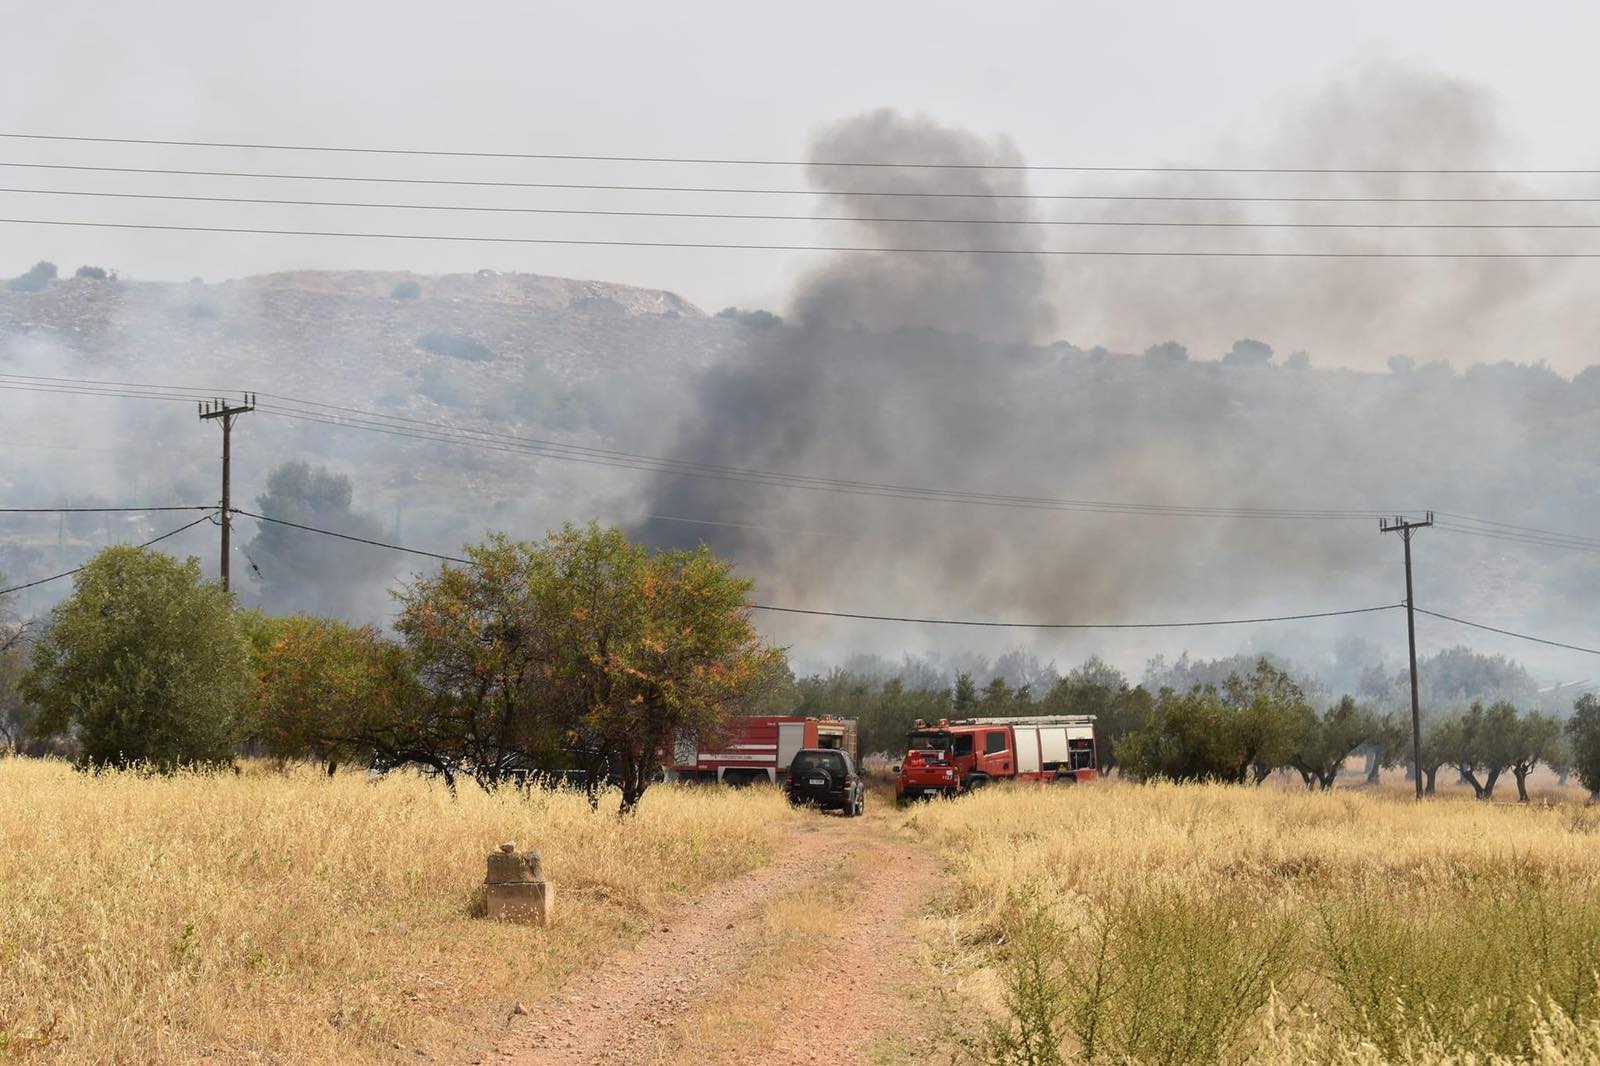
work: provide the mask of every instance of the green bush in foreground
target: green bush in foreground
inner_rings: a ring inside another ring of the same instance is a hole
[[[148,548],[114,547],[103,551],[76,577],[74,594],[53,610],[47,630],[34,646],[21,691],[40,711],[33,729],[40,735],[68,731],[78,741],[84,762],[92,766],[146,764],[165,769],[181,765],[231,762],[244,729],[247,703],[253,682],[246,645],[240,633],[229,597],[218,584],[202,581],[197,560],[182,562]]]
[[[1416,892],[1384,882],[1318,886],[1295,908],[1266,906],[1246,893],[1181,891],[1173,886],[1139,889],[1099,906],[1076,901],[1090,913],[1078,928],[1070,927],[1032,891],[1013,904],[1003,973],[1005,1016],[968,1050],[991,1066],[1051,1066],[1067,1062],[1190,1064],[1251,1061],[1270,1015],[1290,1015],[1290,1029],[1312,1027],[1329,1046],[1368,1048],[1372,1062],[1542,1062],[1540,1043],[1554,1031],[1594,1026],[1600,1006],[1600,899],[1528,865],[1501,873],[1469,877]]]

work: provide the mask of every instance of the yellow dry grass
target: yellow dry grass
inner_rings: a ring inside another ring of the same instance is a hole
[[[1093,786],[1000,788],[911,810],[904,824],[946,855],[956,878],[943,965],[958,978],[955,995],[982,1014],[1005,1015],[1006,978],[1029,951],[1046,958],[1034,991],[1060,1007],[1065,1052],[1082,1056],[1086,1038],[1096,1041],[1098,1061],[1235,1061],[1360,1063],[1534,1062],[1549,1065],[1600,1060],[1600,810],[1571,803],[1522,805],[1441,798],[1424,804],[1356,791],[1310,794],[1271,789],[1097,782]],[[1031,934],[1046,925],[1055,939]]]
[[[439,784],[402,773],[374,783],[357,774],[328,779],[308,770],[283,774],[252,765],[239,775],[148,777],[127,773],[88,776],[56,762],[0,758],[0,1060],[74,1063],[420,1061],[419,1052],[448,1059],[489,1042],[517,1000],[535,998],[573,971],[647,929],[653,916],[709,882],[736,875],[765,861],[792,815],[773,790],[728,791],[657,786],[630,820],[616,818],[614,797],[598,816],[575,793],[485,794],[469,783],[454,799]],[[542,850],[556,891],[557,921],[549,931],[502,925],[479,918],[485,854],[505,839]]]

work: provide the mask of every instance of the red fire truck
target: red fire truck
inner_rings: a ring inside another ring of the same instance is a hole
[[[1098,777],[1094,716],[1085,715],[977,718],[928,724],[918,719],[908,738],[908,752],[898,769],[897,797],[899,801],[965,792],[999,779],[1075,782]]]
[[[667,780],[714,782],[742,785],[761,782],[782,783],[795,754],[803,748],[827,748],[844,750],[857,762],[857,722],[830,717],[784,716],[753,716],[733,719],[717,747],[700,746],[690,741],[679,742],[666,769]]]

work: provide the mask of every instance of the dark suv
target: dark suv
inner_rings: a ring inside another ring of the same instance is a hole
[[[835,749],[803,749],[796,754],[789,767],[785,789],[791,804],[812,804],[822,808],[839,809],[848,817],[859,816],[864,811],[865,785],[847,753]]]

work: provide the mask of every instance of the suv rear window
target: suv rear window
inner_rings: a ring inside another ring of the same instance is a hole
[[[842,752],[828,751],[800,752],[795,758],[791,767],[791,773],[796,774],[816,770],[825,770],[835,775],[842,775],[848,772],[845,757]]]

